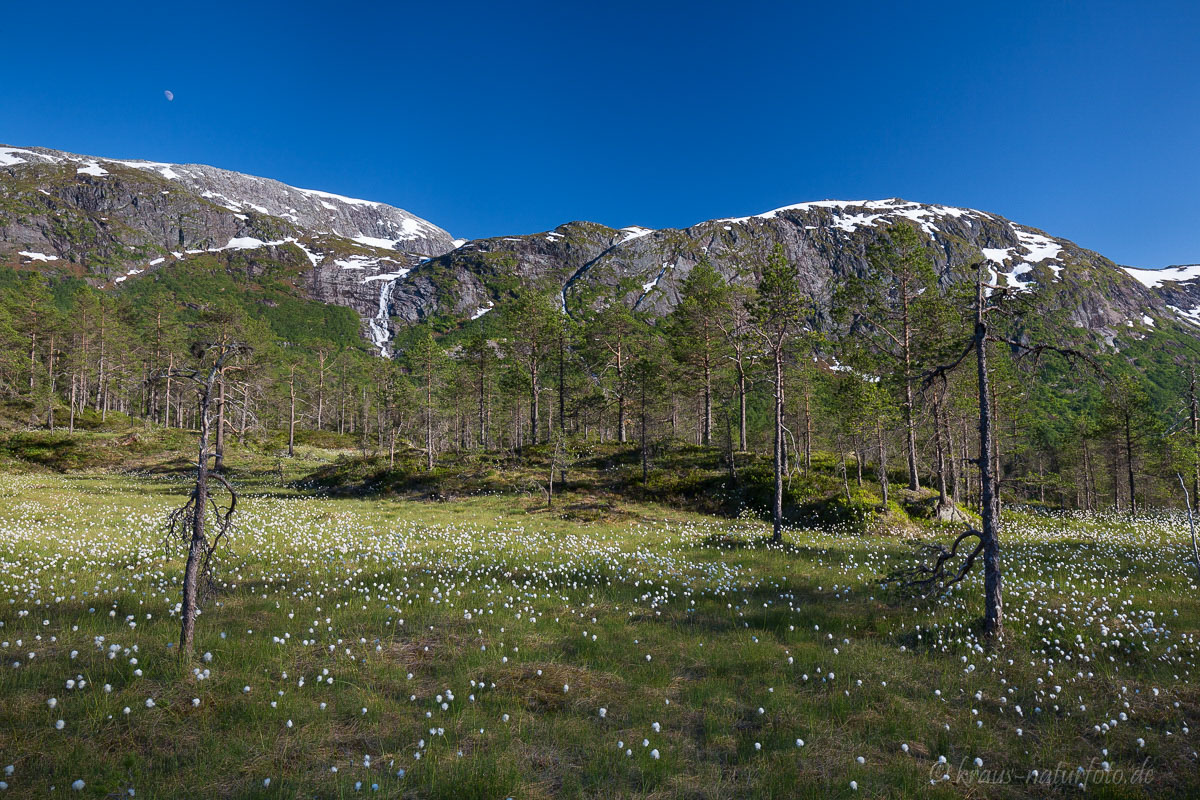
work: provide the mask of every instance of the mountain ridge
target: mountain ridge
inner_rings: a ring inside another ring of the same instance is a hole
[[[754,214],[699,221],[684,228],[611,227],[590,221],[569,222],[543,232],[460,240],[428,221],[396,207],[207,166],[85,156],[45,148],[0,146],[0,265],[68,273],[113,290],[196,259],[211,259],[252,276],[282,272],[299,295],[312,301],[349,307],[360,316],[362,336],[385,355],[399,327],[431,319],[443,330],[480,319],[525,287],[557,292],[565,312],[576,313],[606,294],[657,317],[669,312],[689,271],[706,259],[732,284],[755,286],[756,268],[777,245],[800,266],[801,282],[825,315],[836,283],[870,271],[869,252],[891,224],[915,225],[939,274],[946,283],[964,278],[964,270],[982,256],[995,283],[1036,295],[1046,310],[1064,313],[1073,327],[1086,329],[1112,348],[1161,324],[1177,324],[1190,335],[1200,334],[1200,269],[1173,267],[1157,270],[1123,267],[1068,240],[985,211],[900,199],[806,201]]]
[[[101,164],[114,165],[147,171],[195,190],[203,197],[236,213],[252,210],[278,217],[303,227],[352,239],[371,246],[438,255],[454,247],[454,239],[447,231],[403,209],[381,202],[350,197],[326,191],[292,186],[271,178],[257,176],[202,164],[185,164],[84,155],[38,147],[17,147],[0,144],[0,168],[32,164],[77,164],[77,174],[99,178],[112,174]]]
[[[425,264],[425,269],[440,267],[454,274],[461,299],[448,311],[463,316],[503,292],[503,280],[495,280],[495,264],[527,283],[559,283],[565,308],[587,302],[579,284],[603,285],[632,305],[659,315],[673,307],[686,274],[702,259],[710,260],[729,282],[754,284],[753,270],[777,243],[800,267],[803,287],[827,309],[833,283],[869,270],[868,251],[889,225],[903,220],[920,228],[937,272],[949,281],[982,255],[992,272],[992,280],[1022,292],[1065,288],[1069,297],[1057,297],[1075,326],[1093,329],[1111,346],[1130,326],[1145,327],[1146,312],[1189,324],[1193,321],[1167,307],[1159,293],[1135,280],[1130,273],[1099,254],[1041,230],[987,212],[893,198],[877,201],[809,201],[747,216],[701,221],[685,228],[649,229],[634,226],[618,229],[587,222],[572,222],[542,233],[474,240]],[[430,298],[412,297],[410,322],[440,311],[440,306],[421,306]]]

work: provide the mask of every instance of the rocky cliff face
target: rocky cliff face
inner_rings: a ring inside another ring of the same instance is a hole
[[[916,226],[926,237],[928,251],[944,283],[967,277],[967,268],[982,256],[995,283],[1035,294],[1043,310],[1058,312],[1076,327],[1087,329],[1111,346],[1122,337],[1141,336],[1158,321],[1189,324],[1188,308],[1200,318],[1200,290],[1186,300],[1168,283],[1155,287],[1133,277],[1143,271],[1123,269],[1098,254],[1041,231],[980,211],[891,199],[880,201],[826,201],[798,204],[754,216],[706,221],[685,229],[652,230],[634,227],[617,230],[590,223],[569,223],[545,234],[472,241],[417,268],[413,278],[441,276],[442,293],[397,292],[397,314],[407,320],[442,312],[466,318],[503,302],[512,282],[543,284],[560,290],[564,308],[572,313],[597,294],[617,294],[631,305],[657,315],[666,313],[678,302],[680,288],[692,268],[705,258],[733,284],[755,285],[758,270],[776,244],[800,267],[801,283],[825,313],[837,283],[870,270],[867,252],[887,226],[902,221]]]
[[[361,315],[363,335],[385,354],[396,327],[435,317],[463,323],[504,305],[520,287],[535,286],[555,292],[572,315],[603,294],[658,316],[670,311],[691,268],[706,259],[732,283],[752,286],[765,259],[777,244],[800,268],[801,282],[824,314],[837,283],[870,270],[868,252],[887,226],[901,221],[918,227],[943,282],[958,280],[982,256],[996,283],[1034,294],[1039,306],[1115,347],[1162,324],[1200,333],[1200,268],[1174,268],[1163,271],[1127,269],[1073,243],[986,212],[899,200],[809,202],[746,217],[705,221],[684,229],[611,228],[591,222],[570,222],[548,232],[461,242],[431,223],[387,205],[287,186],[279,182],[203,166],[103,159],[36,148],[0,147],[0,265],[68,272],[109,288],[199,256],[225,258],[238,264],[284,264],[303,273],[298,288],[310,299],[351,307]]]
[[[303,288],[310,298],[353,308],[363,319],[363,334],[384,352],[391,337],[390,287],[421,260],[447,252],[459,244],[446,231],[405,211],[384,204],[291,187],[276,181],[204,166],[106,159],[39,148],[0,147],[0,265],[70,273],[98,285],[119,288],[122,283],[200,256],[236,259],[239,268],[259,272],[272,264],[304,268]]]
[[[35,182],[42,193],[89,212],[116,216],[125,224],[153,235],[152,240],[166,247],[212,244],[232,228],[246,228],[251,215],[274,217],[302,231],[337,235],[370,246],[429,256],[443,254],[456,246],[450,234],[433,224],[397,207],[314,190],[300,189],[272,180],[202,165],[182,165],[143,161],[125,161],[72,154],[43,148],[19,148],[0,146],[0,169],[18,181]]]

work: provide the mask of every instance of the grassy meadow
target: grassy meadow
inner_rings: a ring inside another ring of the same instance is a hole
[[[602,503],[569,493],[550,509],[536,493],[480,492],[445,501],[315,493],[302,481],[279,479],[265,462],[260,472],[236,477],[243,492],[236,528],[223,549],[198,623],[196,660],[181,662],[176,649],[183,549],[163,540],[162,522],[187,491],[182,470],[0,473],[0,767],[7,797],[196,797],[617,798],[1198,796],[1196,648],[1200,603],[1184,518],[1164,513],[1131,518],[1009,510],[1003,537],[1007,631],[1002,644],[988,648],[976,638],[981,576],[974,576],[938,603],[914,602],[886,583],[888,572],[911,561],[914,537],[949,539],[954,529],[922,526],[887,535],[792,528],[779,548],[767,544],[768,527],[752,516],[719,517],[631,499]]]

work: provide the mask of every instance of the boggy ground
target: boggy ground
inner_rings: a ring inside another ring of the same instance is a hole
[[[978,577],[933,606],[904,598],[881,581],[913,551],[909,538],[789,530],[783,547],[768,546],[761,522],[715,518],[628,500],[589,520],[562,509],[588,506],[587,498],[562,498],[556,511],[530,495],[473,496],[446,502],[315,496],[246,477],[240,521],[216,569],[216,589],[199,619],[196,661],[182,664],[175,649],[182,552],[163,545],[161,523],[186,490],[183,476],[0,474],[0,762],[8,795],[160,798],[381,796],[425,798],[672,797],[1030,797],[1090,795],[1120,797],[1197,796],[1196,721],[1200,696],[1193,677],[1200,606],[1182,518],[1165,514],[1138,518],[1009,512],[1004,533],[1007,635],[996,648],[977,641]]]

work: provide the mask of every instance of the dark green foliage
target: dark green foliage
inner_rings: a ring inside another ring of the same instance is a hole
[[[481,253],[492,312],[468,323],[439,308],[421,325],[399,328],[388,359],[379,359],[361,338],[363,323],[350,309],[307,300],[298,283],[310,265],[297,247],[199,254],[103,291],[67,271],[36,273],[0,269],[0,378],[4,427],[82,431],[126,418],[179,427],[193,424],[194,397],[154,376],[191,363],[187,344],[220,317],[254,348],[254,356],[227,375],[226,437],[257,439],[283,448],[294,417],[296,446],[341,446],[403,473],[415,453],[421,453],[428,486],[454,484],[442,464],[466,465],[465,454],[482,451],[508,465],[527,459],[530,480],[545,486],[554,459],[557,484],[620,441],[622,454],[602,457],[624,476],[614,484],[645,498],[702,504],[721,513],[770,510],[768,460],[775,439],[776,355],[781,376],[780,459],[781,521],[819,520],[850,524],[859,500],[884,508],[884,486],[903,485],[906,449],[923,486],[944,485],[953,502],[968,508],[978,500],[974,395],[963,377],[924,387],[920,378],[931,365],[954,358],[966,324],[958,275],[935,276],[924,242],[907,223],[884,228],[871,256],[872,270],[837,290],[830,319],[819,315],[795,262],[779,247],[739,266],[759,288],[731,287],[700,253],[685,277],[672,313],[658,319],[638,309],[641,287],[629,275],[572,289],[566,314],[559,283],[528,285],[511,253]],[[1140,506],[1178,502],[1173,473],[1195,462],[1185,395],[1189,366],[1200,361],[1200,344],[1166,321],[1119,332],[1117,349],[1097,353],[1089,366],[1047,352],[1034,359],[997,344],[990,355],[1000,473],[1005,501],[1085,506],[1128,504],[1130,463]],[[1065,334],[1066,344],[1084,348],[1088,338],[1070,323],[1070,301],[1050,286],[1043,297],[1012,297],[1006,335],[1029,342]],[[565,226],[562,239],[611,237],[611,229]],[[703,444],[704,465],[682,466],[680,448]],[[437,258],[427,267],[434,280],[457,281],[447,262]],[[531,444],[552,449],[536,467]],[[746,424],[744,449],[739,431],[743,398]]]

